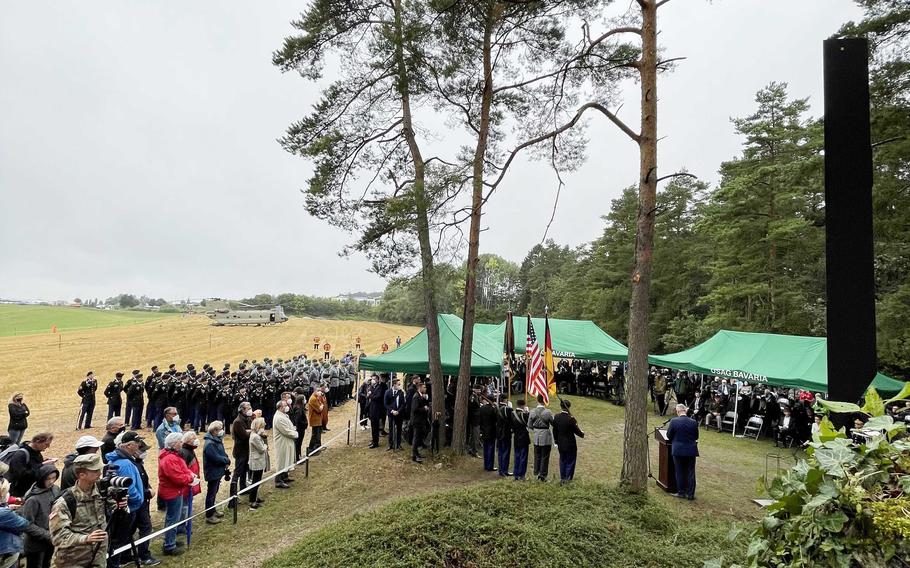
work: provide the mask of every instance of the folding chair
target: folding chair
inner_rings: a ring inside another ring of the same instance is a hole
[[[755,441],[759,438],[763,429],[763,425],[764,421],[763,416],[758,415],[754,415],[749,418],[744,430],[744,437],[754,437]]]
[[[737,414],[732,411],[728,411],[722,420],[720,431],[726,431],[728,430],[732,432],[735,427],[737,418]]]

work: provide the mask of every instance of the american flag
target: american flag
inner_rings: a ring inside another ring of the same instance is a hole
[[[542,395],[544,399],[545,404],[549,404],[549,394],[545,378],[542,372],[543,363],[540,349],[530,316],[529,314],[527,322],[527,338],[526,353],[528,357],[527,374],[527,393],[532,396]]]

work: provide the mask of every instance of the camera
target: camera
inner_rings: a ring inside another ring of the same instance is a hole
[[[116,475],[116,471],[110,470],[96,482],[96,486],[102,495],[116,502],[123,500],[127,495],[129,487],[133,484],[133,480],[128,477]]]

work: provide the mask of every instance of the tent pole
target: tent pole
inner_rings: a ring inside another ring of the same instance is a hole
[[[736,425],[738,421],[738,407],[739,391],[740,387],[738,379],[736,382],[736,395],[734,406],[734,415],[735,413],[734,421],[732,429],[732,434],[735,439],[735,435]]]

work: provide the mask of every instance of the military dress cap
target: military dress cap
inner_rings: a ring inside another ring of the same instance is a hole
[[[85,469],[93,471],[101,471],[104,466],[101,456],[98,454],[85,454],[76,457],[73,463],[75,469]]]
[[[93,371],[88,371],[86,375],[87,377],[93,375]]]
[[[132,371],[132,375],[136,376],[141,375],[141,374],[140,370],[136,369],[135,369]]]
[[[157,365],[153,365],[151,368],[152,371],[156,371],[158,368],[158,366]]]
[[[123,372],[119,372],[119,371],[115,373],[115,374],[117,378],[121,378],[124,374]]]

